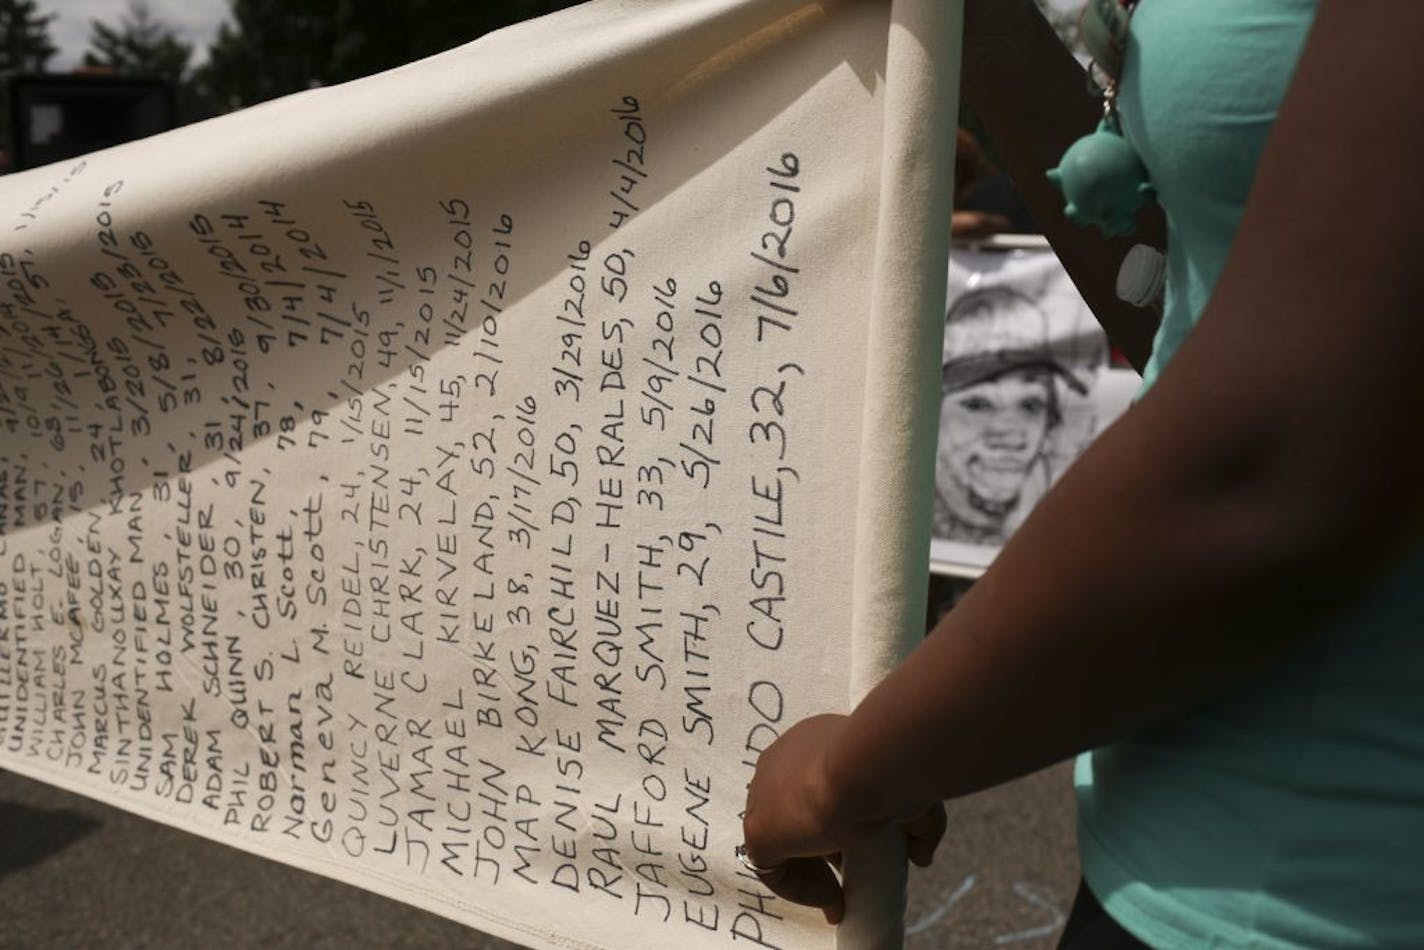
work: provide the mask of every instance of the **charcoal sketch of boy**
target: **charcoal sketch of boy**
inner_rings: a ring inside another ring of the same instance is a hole
[[[1081,395],[1088,390],[1054,355],[1050,343],[1047,316],[1032,299],[1009,287],[993,286],[968,292],[954,303],[946,316],[933,530],[934,537],[975,544],[1000,545],[1053,477],[1047,466],[1054,436],[1063,421],[1060,387],[1065,385]]]

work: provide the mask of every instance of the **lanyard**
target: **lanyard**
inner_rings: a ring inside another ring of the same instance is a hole
[[[1088,0],[1081,25],[1082,41],[1094,59],[1090,77],[1096,72],[1102,76],[1103,118],[1096,131],[1076,141],[1064,154],[1058,166],[1047,173],[1050,180],[1062,190],[1066,199],[1065,216],[1078,223],[1096,225],[1107,235],[1124,235],[1132,232],[1139,210],[1155,196],[1146,167],[1129,142],[1123,137],[1116,107],[1119,80],[1127,47],[1130,21],[1139,0]]]
[[[1088,0],[1080,24],[1081,40],[1097,67],[1107,75],[1110,85],[1115,86],[1121,75],[1128,39],[1130,19],[1139,0]]]

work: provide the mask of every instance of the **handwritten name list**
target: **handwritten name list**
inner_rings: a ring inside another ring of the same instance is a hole
[[[801,716],[847,704],[852,570],[877,172],[844,169],[845,158],[877,149],[882,100],[832,50],[886,15],[868,9],[822,19],[749,53],[732,73],[665,95],[595,72],[569,88],[555,116],[500,104],[457,121],[401,120],[411,92],[522,53],[538,34],[501,35],[392,75],[302,97],[3,182],[0,210],[0,763],[181,826],[399,897],[537,946],[831,946],[830,930],[771,894],[732,860],[744,790],[758,753]],[[303,160],[356,104],[374,110],[369,141],[350,133],[328,161]],[[769,116],[741,105],[756,88],[778,99]],[[550,21],[579,26],[587,10]],[[529,131],[557,120],[559,136]]]

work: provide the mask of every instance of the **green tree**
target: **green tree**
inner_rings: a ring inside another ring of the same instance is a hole
[[[41,72],[45,70],[47,62],[58,51],[49,36],[49,24],[55,15],[39,15],[34,0],[0,0],[0,73],[25,72]]]
[[[179,123],[183,123],[211,116],[221,111],[209,98],[187,68],[193,53],[192,44],[182,41],[174,29],[154,16],[147,0],[131,0],[117,27],[92,19],[88,48],[82,59],[84,66],[109,68],[119,75],[157,77],[167,80],[174,85]]]
[[[109,67],[119,74],[158,76],[176,83],[182,80],[193,51],[191,44],[182,42],[171,28],[154,18],[147,0],[130,0],[129,7],[116,28],[97,20],[91,20],[90,48],[83,56],[83,65]]]
[[[0,77],[9,74],[43,72],[49,59],[58,51],[49,34],[49,24],[55,15],[39,15],[34,0],[0,0]],[[12,142],[12,122],[7,91],[0,84],[0,147],[8,149]],[[0,174],[8,168],[8,157],[0,161]]]
[[[401,4],[382,0],[229,0],[230,20],[223,25],[209,52],[208,62],[199,70],[199,81],[212,96],[231,109],[312,87],[342,82],[388,69],[452,48],[510,23],[573,4],[573,0],[484,0],[456,3],[445,0],[407,0]]]
[[[230,21],[224,22],[209,50],[208,60],[198,71],[198,81],[226,108],[238,108],[326,82],[327,60],[336,36],[334,26],[336,0],[229,0]]]

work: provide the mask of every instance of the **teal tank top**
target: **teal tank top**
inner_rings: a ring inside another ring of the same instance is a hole
[[[1110,915],[1138,938],[1158,948],[1424,947],[1424,556],[1416,556],[1320,639],[1247,686],[1149,735],[1084,754],[1078,761],[1079,839],[1085,879]],[[1315,0],[1142,0],[1133,19],[1120,99],[1124,130],[1144,158],[1170,225],[1165,314],[1143,384],[1148,388],[1171,359],[1206,305],[1229,252],[1261,153],[1315,15]]]

